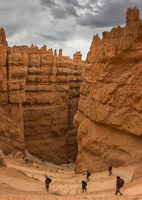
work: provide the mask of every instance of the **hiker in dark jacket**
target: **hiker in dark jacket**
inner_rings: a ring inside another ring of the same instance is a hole
[[[112,166],[111,164],[108,168],[109,174],[110,177],[112,174]]]
[[[45,181],[46,190],[49,191],[49,184],[50,184],[52,180],[46,175],[45,178],[46,178]]]
[[[115,194],[116,196],[119,192],[121,196],[122,195],[124,195],[120,192],[120,188],[123,187],[122,181],[120,177],[118,176],[117,175],[116,186],[116,190]]]
[[[87,172],[86,177],[87,181],[90,181],[90,178],[88,178],[92,175],[91,174],[87,169]]]
[[[82,183],[82,192],[86,191],[87,189],[86,190],[87,182],[83,180]]]
[[[87,173],[86,177],[87,181],[90,181],[90,178],[88,178],[92,175],[91,174],[87,169]]]

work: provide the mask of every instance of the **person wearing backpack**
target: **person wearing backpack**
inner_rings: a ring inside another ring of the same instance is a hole
[[[46,174],[45,178],[45,182],[46,190],[49,191],[49,185],[52,181]]]
[[[82,183],[82,192],[86,191],[87,189],[86,190],[87,182],[83,180]]]
[[[124,186],[123,185],[122,180],[125,181],[122,179],[118,176],[117,175],[116,186],[116,190],[115,194],[116,196],[119,192],[120,195],[124,195],[120,192],[120,188]]]
[[[90,181],[90,178],[88,178],[92,175],[91,174],[87,169],[87,173],[86,177],[87,181]]]

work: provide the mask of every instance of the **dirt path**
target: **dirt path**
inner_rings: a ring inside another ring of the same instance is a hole
[[[32,166],[24,164],[23,160],[17,160],[11,157],[7,157],[6,161],[8,165],[8,168],[0,168],[0,200],[42,200],[46,199],[55,200],[73,200],[73,199],[77,200],[88,199],[86,200],[113,199],[134,199],[132,200],[142,199],[142,180],[140,179],[134,182],[131,182],[131,179],[134,172],[138,165],[132,165],[128,167],[124,167],[113,169],[113,174],[110,178],[107,171],[98,173],[91,174],[91,179],[87,186],[87,192],[83,193],[81,191],[81,181],[86,179],[86,175],[81,174],[77,175],[74,172],[74,165],[62,165],[58,166],[51,163],[46,163],[43,166],[39,165]],[[116,176],[118,175],[125,179],[125,186],[121,190],[124,196],[120,197],[114,197],[115,190]],[[44,174],[47,174],[52,179],[52,183],[50,185],[50,189],[49,193],[46,192],[44,182],[45,181]]]

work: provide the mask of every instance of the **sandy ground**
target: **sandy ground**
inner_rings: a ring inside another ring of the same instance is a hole
[[[105,200],[116,200],[120,199],[124,200],[135,200],[142,199],[142,179],[138,179],[132,182],[131,183],[132,176],[135,170],[138,166],[138,164],[127,167],[113,168],[113,174],[110,178],[108,175],[108,172],[106,171],[99,173],[95,173],[91,175],[91,179],[87,186],[87,192],[82,193],[81,188],[81,181],[86,179],[86,174],[80,174],[76,175],[74,172],[74,164],[68,164],[59,166],[51,163],[44,163],[44,165],[31,165],[27,164],[21,159],[16,159],[11,156],[5,158],[8,165],[8,168],[0,168],[0,200],[55,200],[100,200],[98,199]],[[121,176],[125,180],[125,184],[121,191],[123,194],[123,196],[115,196],[115,191],[116,177],[117,175]],[[44,182],[45,182],[44,174],[46,174],[52,179],[52,183],[50,185],[50,191],[48,192],[46,191]]]

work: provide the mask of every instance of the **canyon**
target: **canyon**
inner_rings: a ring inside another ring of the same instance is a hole
[[[62,49],[59,50],[59,54],[57,57],[57,51],[51,49],[47,49],[45,45],[39,49],[36,45],[31,45],[31,47],[25,46],[17,46],[9,47],[6,38],[5,32],[2,27],[0,30],[0,147],[4,153],[7,153],[20,151],[25,153],[25,149],[32,154],[35,155],[43,160],[51,161],[58,164],[70,162],[74,162],[77,154],[77,149],[76,130],[73,126],[73,117],[76,113],[79,96],[80,85],[82,80],[81,75],[84,63],[81,59],[82,53],[78,52],[73,55],[73,60],[68,57],[62,56]]]
[[[48,49],[45,45],[39,49],[36,45],[26,46],[19,46],[9,47],[6,38],[5,32],[3,28],[0,29],[0,148],[5,154],[20,151],[24,153],[27,151],[43,160],[59,164],[75,162],[75,173],[81,173],[88,169],[90,172],[97,172],[106,170],[110,162],[114,167],[125,166],[142,161],[142,92],[141,88],[142,84],[142,21],[139,16],[139,11],[135,6],[133,9],[129,8],[126,14],[126,26],[113,28],[110,32],[103,32],[101,40],[98,35],[94,36],[90,49],[87,55],[86,61],[81,61],[81,52],[76,52],[72,59],[62,55],[62,49],[60,49],[58,55],[56,50]]]
[[[105,170],[110,163],[115,167],[123,166],[142,161],[142,92],[141,88],[142,84],[142,21],[139,16],[139,11],[135,6],[133,9],[129,8],[126,15],[126,26],[113,28],[110,32],[104,32],[101,40],[98,35],[94,36],[91,46],[86,59],[87,64],[84,69],[82,74],[83,78],[83,82],[80,89],[80,96],[77,113],[74,118],[74,125],[78,131],[77,135],[78,145],[78,153],[76,161],[76,173],[79,173],[88,169],[93,172],[101,171]]]

